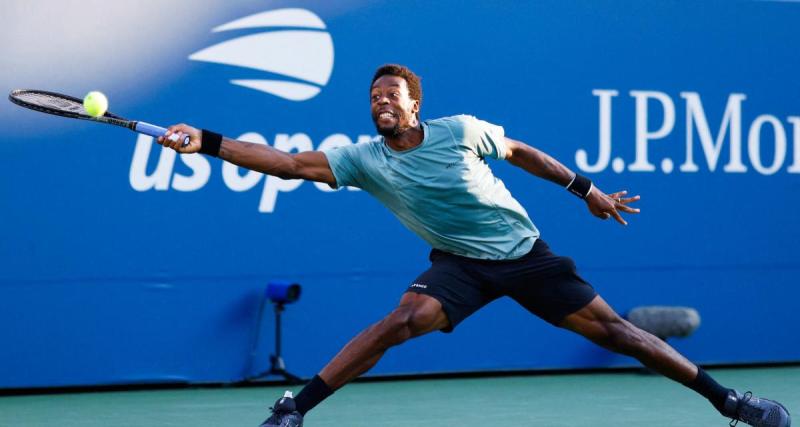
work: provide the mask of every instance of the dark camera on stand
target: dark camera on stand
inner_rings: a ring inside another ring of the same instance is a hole
[[[255,365],[258,352],[262,320],[267,301],[273,303],[275,332],[275,352],[270,355],[270,368],[254,375],[245,376],[245,381],[252,381],[267,376],[282,376],[290,384],[299,384],[303,382],[299,377],[288,372],[284,361],[281,355],[282,333],[282,314],[286,309],[285,305],[293,303],[299,300],[301,293],[301,288],[300,284],[284,281],[272,281],[267,284],[266,292],[261,295],[254,336],[249,362],[246,372],[250,373]]]
[[[270,301],[276,304],[290,304],[297,301],[300,297],[301,293],[301,285],[294,283],[279,281],[274,281],[267,284],[267,296]]]

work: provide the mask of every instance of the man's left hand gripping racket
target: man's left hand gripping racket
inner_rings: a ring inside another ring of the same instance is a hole
[[[108,112],[101,116],[95,117],[89,115],[84,109],[82,100],[70,96],[52,92],[37,90],[14,90],[9,95],[9,100],[16,104],[33,110],[64,117],[87,120],[119,126],[154,137],[160,137],[165,135],[167,129],[141,121],[131,121]],[[174,142],[179,138],[179,134],[173,134],[168,138]],[[190,140],[189,136],[184,136],[183,147],[187,146]]]

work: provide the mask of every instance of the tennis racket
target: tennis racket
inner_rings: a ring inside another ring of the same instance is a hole
[[[9,95],[9,101],[26,108],[41,112],[64,117],[87,120],[119,126],[144,134],[155,137],[165,136],[167,129],[148,123],[140,121],[131,121],[108,112],[101,116],[95,117],[89,115],[85,110],[81,99],[62,94],[39,90],[25,90],[20,89],[12,91]],[[172,134],[169,139],[176,142],[179,138],[179,134]],[[185,136],[182,145],[187,146],[190,140],[189,136]]]

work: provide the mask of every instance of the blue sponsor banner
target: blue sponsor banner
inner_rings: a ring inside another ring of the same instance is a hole
[[[533,2],[245,1],[228,4],[177,0],[164,4],[156,1],[72,4],[52,1],[7,1],[0,5],[0,85],[3,89],[36,88],[81,96],[91,90],[104,91],[115,114],[163,125],[183,122],[293,152],[357,143],[375,135],[368,108],[368,85],[376,67],[387,62],[405,63],[423,77],[422,119],[466,113],[505,127],[507,135],[535,146],[590,177],[606,192],[625,189],[642,196],[641,211],[626,227],[592,218],[581,202],[560,188],[501,161],[490,164],[526,209],[555,252],[573,257],[582,273],[619,312],[650,303],[697,307],[704,321],[695,336],[673,343],[690,358],[705,363],[800,361],[796,318],[799,228],[796,224],[800,178],[800,114],[796,27],[800,4],[766,1],[539,1]],[[427,246],[365,192],[266,176],[215,159],[163,150],[149,137],[110,126],[43,115],[4,102],[0,104],[0,200],[0,325],[0,388],[119,383],[236,381],[265,368],[272,345],[272,317],[256,318],[266,282],[279,279],[302,283],[303,297],[286,310],[284,350],[289,369],[302,376],[311,376],[355,334],[390,311],[410,282],[427,267]],[[536,319],[509,301],[498,301],[469,319],[451,335],[432,334],[391,351],[371,373],[379,374],[619,366],[636,364]],[[260,320],[262,335],[252,336]]]

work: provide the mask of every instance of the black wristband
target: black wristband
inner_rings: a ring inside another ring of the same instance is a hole
[[[199,152],[205,154],[213,156],[218,157],[222,141],[222,135],[202,128],[202,133],[201,146]]]
[[[591,192],[593,185],[591,181],[586,177],[579,174],[576,174],[572,181],[566,188],[569,191],[581,199],[585,199]]]

